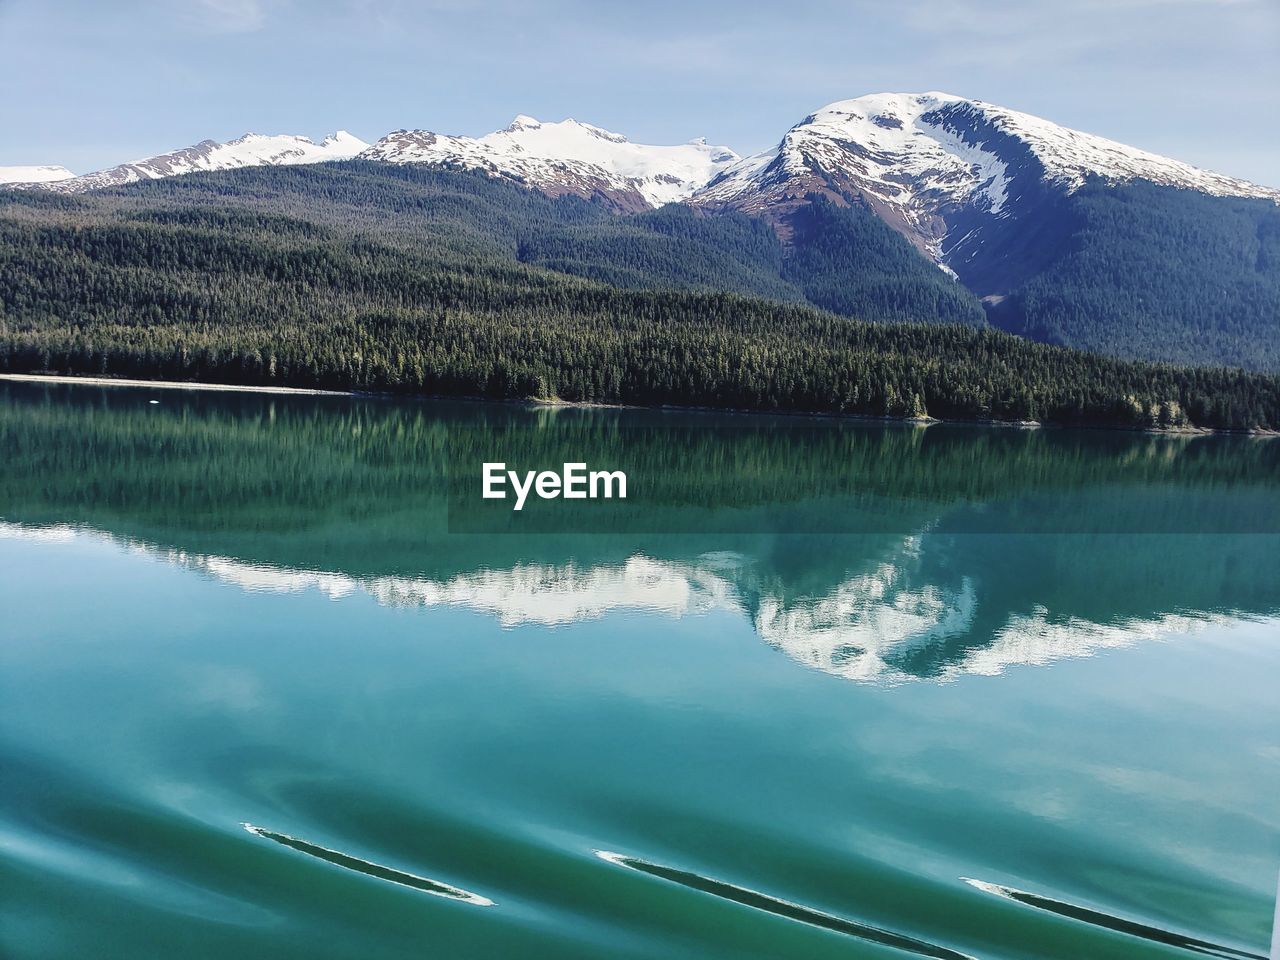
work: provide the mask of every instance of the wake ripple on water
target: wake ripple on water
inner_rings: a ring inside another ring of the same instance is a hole
[[[442,882],[419,876],[361,859],[284,834],[279,833],[247,823],[242,823],[243,829],[256,836],[270,840],[300,852],[344,868],[376,878],[416,889],[432,895],[485,907],[494,906],[495,902],[488,898]]]
[[[962,878],[966,883],[986,893],[1075,920],[1155,942],[1226,960],[1268,960],[1265,956],[1221,945],[1143,924],[1076,905],[996,884],[969,878]]]
[[[912,937],[844,918],[746,888],[690,872],[609,851],[595,850],[596,855],[607,862],[643,873],[752,908],[786,918],[935,960],[976,960],[971,956]]]

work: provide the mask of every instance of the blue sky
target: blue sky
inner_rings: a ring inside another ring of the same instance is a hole
[[[1237,176],[1280,187],[1280,0],[786,0],[723,2],[524,0],[0,0],[0,164],[62,163],[78,173],[212,138],[225,140],[245,132],[323,134],[342,127],[368,140],[404,126],[475,135],[506,125],[519,112],[550,120],[574,116],[648,143],[679,142],[701,135],[747,154],[770,146],[792,124],[826,102],[872,92],[940,90],[1002,104]]]

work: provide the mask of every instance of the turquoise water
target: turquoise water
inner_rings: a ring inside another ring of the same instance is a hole
[[[1266,955],[1280,851],[1280,552],[1278,443],[1243,439],[898,427],[803,421],[0,384],[0,955],[7,957],[795,957],[1156,958]],[[635,497],[576,515],[549,504],[525,524],[475,503],[469,478],[475,457],[553,464],[567,451],[626,462]]]

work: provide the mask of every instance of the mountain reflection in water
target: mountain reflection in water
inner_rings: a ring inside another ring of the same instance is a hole
[[[1,385],[0,440],[10,455],[0,486],[5,536],[65,536],[87,530],[248,590],[361,593],[395,606],[455,605],[489,613],[505,625],[560,625],[627,610],[681,617],[721,609],[748,619],[761,640],[807,666],[852,680],[882,683],[998,673],[1013,664],[1045,664],[1233,619],[1267,619],[1280,613],[1280,551],[1267,504],[1280,503],[1280,444],[1260,439],[1088,433],[950,430],[610,411],[550,411],[502,407],[197,394],[149,407],[144,390]],[[629,466],[640,500],[594,520],[596,532],[561,531],[461,533],[455,527],[499,521],[464,514],[458,464],[490,456],[530,465],[573,459]],[[1079,526],[1082,509],[1103,529]]]

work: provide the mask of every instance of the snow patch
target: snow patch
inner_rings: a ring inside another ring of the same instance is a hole
[[[75,176],[72,172],[63,166],[53,165],[43,165],[39,166],[0,166],[0,184],[26,184],[49,183],[67,180]]]
[[[209,140],[175,151],[52,183],[50,189],[70,193],[202,171],[212,171],[254,166],[306,164],[354,158],[369,145],[346,131],[340,130],[318,142],[304,136],[248,134],[226,143]]]
[[[420,163],[450,168],[479,169],[493,174],[515,177],[540,188],[590,195],[596,192],[638,196],[644,205],[655,207],[684,199],[739,158],[733,151],[697,140],[674,146],[635,144],[620,134],[572,119],[547,123],[522,114],[503,129],[478,138],[446,135],[423,130],[398,131],[381,139],[360,156],[365,159],[396,163]]]

